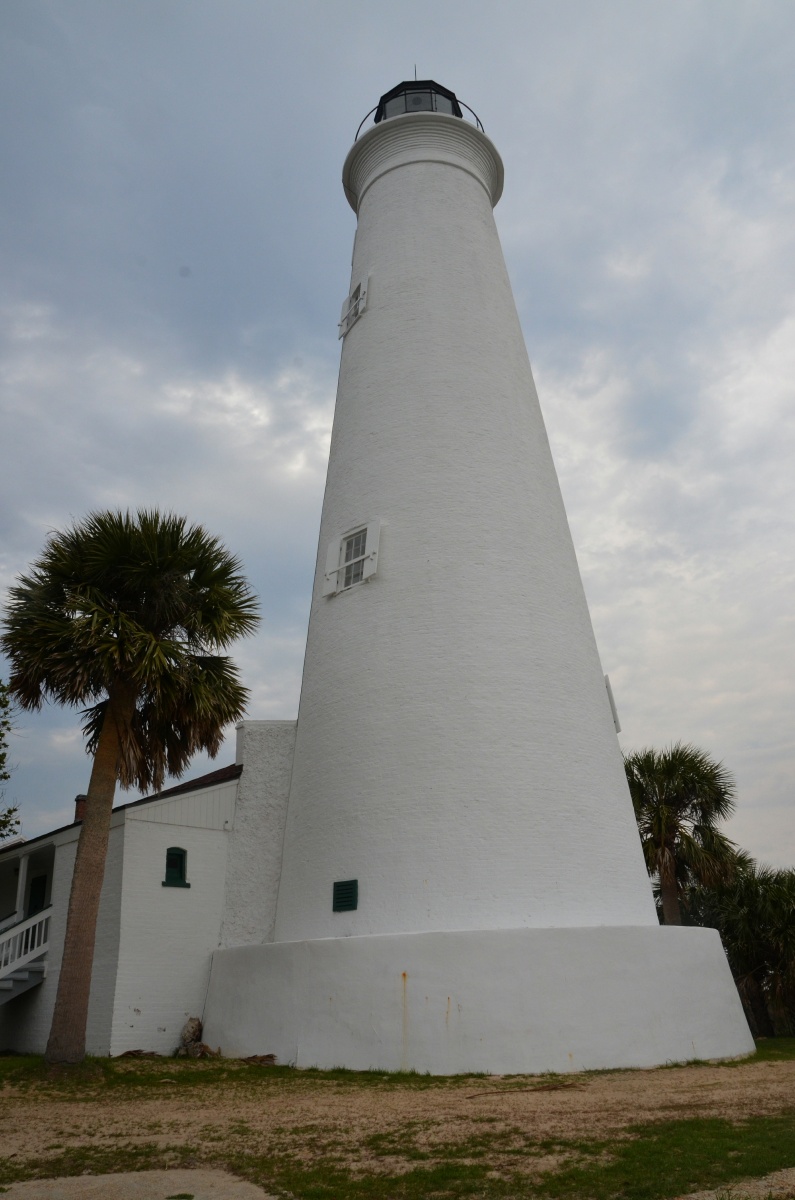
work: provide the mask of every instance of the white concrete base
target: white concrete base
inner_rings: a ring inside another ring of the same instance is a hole
[[[275,1052],[280,1063],[301,1066],[396,1069],[445,1074],[478,1071],[501,1074],[648,1066],[697,1058],[728,1058],[752,1053],[754,1046],[717,932],[703,928],[615,927],[492,930],[351,937],[239,947],[215,952],[205,1014],[204,1039],[230,1057]]]

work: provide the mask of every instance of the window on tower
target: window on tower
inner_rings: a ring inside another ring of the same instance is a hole
[[[331,596],[354,587],[371,579],[376,573],[380,533],[380,521],[373,521],[354,529],[333,541],[328,547],[325,573],[323,583],[323,595]]]
[[[354,584],[362,581],[366,548],[367,530],[363,529],[344,540],[344,578],[343,587],[347,588]]]
[[[365,279],[359,281],[352,289],[342,306],[341,317],[339,324],[339,338],[344,337],[349,330],[367,308],[367,296],[369,280]]]

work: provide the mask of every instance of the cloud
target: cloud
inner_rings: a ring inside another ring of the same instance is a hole
[[[691,379],[691,417],[685,434],[672,444],[640,453],[628,435],[632,379],[604,352],[585,357],[576,373],[538,372],[540,392],[604,664],[611,676],[624,730],[623,745],[660,744],[680,739],[707,746],[738,775],[741,816],[735,822],[741,842],[765,860],[785,864],[795,860],[795,833],[763,815],[757,826],[752,815],[772,808],[781,813],[792,798],[790,763],[795,681],[781,666],[792,650],[794,574],[792,514],[795,510],[793,384],[795,377],[795,310],[770,331],[719,350],[714,344]]]
[[[261,599],[264,621],[257,638],[239,644],[234,653],[251,694],[250,716],[286,718],[296,714],[335,388],[336,362],[310,358],[278,364],[270,376],[245,377],[238,369],[212,377],[93,338],[49,305],[6,305],[6,333],[1,380],[7,402],[7,432],[16,449],[0,478],[5,550],[0,581],[4,587],[39,554],[47,532],[94,508],[159,506],[182,512],[220,535],[238,556]],[[77,713],[47,708],[39,715],[26,715],[11,738],[17,769],[14,786],[24,780],[26,833],[45,830],[62,809],[62,796],[85,790],[88,775]],[[234,755],[233,733],[220,754]]]

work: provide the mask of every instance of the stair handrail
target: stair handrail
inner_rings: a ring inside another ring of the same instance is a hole
[[[18,918],[18,910],[15,909],[1,918],[0,919],[0,934],[5,932],[13,926],[19,923]]]
[[[49,948],[49,929],[51,914],[51,905],[21,921],[0,933],[0,980],[47,952]]]
[[[34,913],[28,914],[28,916],[16,919],[16,911],[3,918],[0,921],[0,938],[11,929],[16,927],[41,915],[48,912],[52,909],[52,902],[45,905]]]

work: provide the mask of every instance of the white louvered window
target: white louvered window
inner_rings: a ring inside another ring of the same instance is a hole
[[[612,689],[609,677],[606,673],[604,679],[611,712],[615,728],[617,734],[621,732],[621,727]]]
[[[380,521],[374,521],[352,530],[332,542],[328,547],[326,567],[323,584],[323,595],[331,596],[366,582],[376,574],[380,532]]]
[[[357,282],[342,305],[341,318],[339,324],[339,338],[343,338],[352,326],[367,308],[368,280],[364,279]]]

